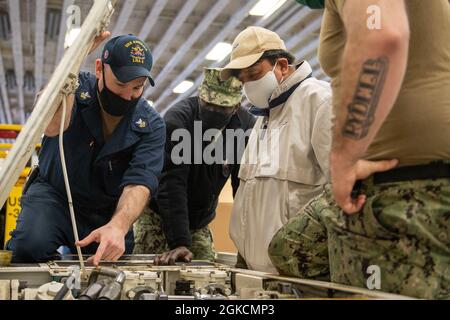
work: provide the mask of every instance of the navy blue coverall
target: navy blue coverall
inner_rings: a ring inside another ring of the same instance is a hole
[[[143,185],[155,194],[163,164],[165,137],[165,124],[159,114],[142,98],[134,109],[130,110],[123,118],[110,138],[106,142],[103,135],[101,113],[96,91],[96,79],[94,75],[82,72],[79,76],[80,87],[77,91],[70,124],[64,135],[64,146],[67,167],[80,240],[84,238],[96,229],[102,227],[111,220],[124,187],[131,185]],[[39,158],[39,173],[35,178],[28,182],[21,199],[22,210],[18,218],[16,230],[11,233],[12,237],[8,244],[8,249],[13,251],[13,261],[18,263],[47,261],[55,257],[56,251],[60,246],[68,246],[72,253],[76,253],[75,242],[73,234],[59,153],[58,137],[44,137]],[[125,238],[127,255],[132,252],[134,244],[133,233],[131,229]],[[98,246],[96,243],[82,249],[84,254],[94,254]]]

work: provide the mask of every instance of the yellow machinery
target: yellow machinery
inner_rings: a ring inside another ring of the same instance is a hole
[[[23,171],[20,176],[10,193],[5,206],[4,235],[4,241],[5,245],[10,238],[10,232],[15,229],[16,225],[16,221],[21,209],[20,204],[20,200],[22,193],[23,188],[25,184],[27,178],[31,170],[31,169],[28,165]],[[0,138],[5,139],[15,139],[20,131],[22,130],[22,125],[0,125]],[[13,147],[13,144],[5,143],[0,143],[0,159],[5,159],[8,154],[9,150]],[[36,146],[36,151],[40,149],[40,145]]]

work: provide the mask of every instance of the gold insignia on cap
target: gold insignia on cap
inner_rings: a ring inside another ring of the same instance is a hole
[[[131,48],[131,53],[130,53],[132,60],[133,63],[142,63],[142,65],[145,61],[145,54],[144,49],[142,46],[138,45],[135,46]]]

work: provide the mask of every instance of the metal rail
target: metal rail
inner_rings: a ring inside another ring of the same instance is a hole
[[[240,269],[232,268],[231,271],[237,273],[261,277],[268,279],[276,280],[281,281],[287,281],[293,283],[315,287],[327,289],[331,289],[350,293],[364,295],[373,298],[381,299],[386,300],[415,300],[415,298],[394,294],[360,288],[350,286],[336,283],[315,280],[296,278],[286,277],[268,273],[251,270]]]

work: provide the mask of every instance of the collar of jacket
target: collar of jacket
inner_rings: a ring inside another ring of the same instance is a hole
[[[249,112],[256,116],[269,116],[271,109],[279,106],[285,103],[292,93],[306,80],[312,77],[312,69],[310,65],[307,61],[303,61],[296,65],[296,71],[292,74],[282,83],[278,87],[274,92],[269,102],[269,109],[263,109],[252,106],[249,110]]]

